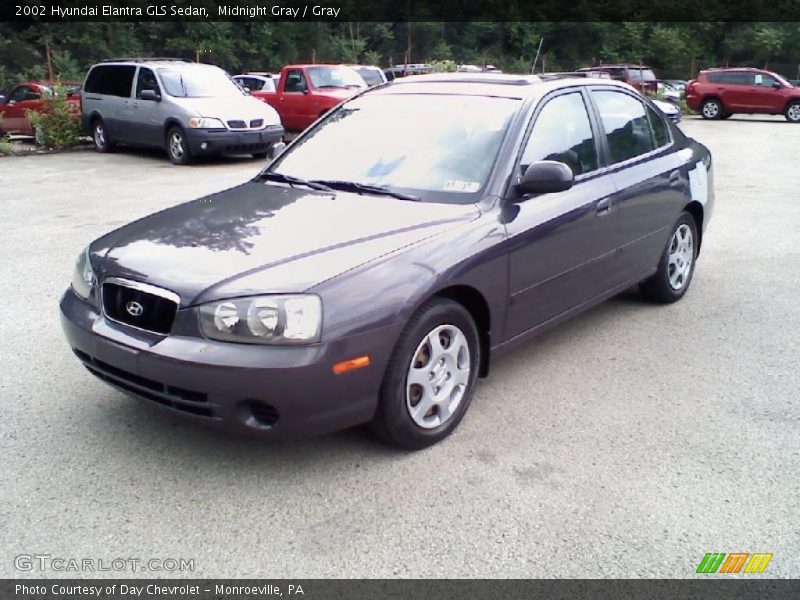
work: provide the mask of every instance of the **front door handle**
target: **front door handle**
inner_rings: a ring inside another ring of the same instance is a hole
[[[611,198],[604,198],[599,201],[596,205],[596,216],[603,216],[609,214],[611,210]]]

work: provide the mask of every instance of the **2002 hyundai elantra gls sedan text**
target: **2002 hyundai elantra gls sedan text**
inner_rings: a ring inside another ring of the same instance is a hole
[[[533,77],[458,74],[410,77],[370,90],[339,106],[298,138],[251,182],[140,219],[98,239],[79,256],[71,286],[61,300],[63,328],[76,355],[93,374],[119,390],[223,428],[282,436],[321,434],[369,421],[385,440],[407,448],[425,448],[451,433],[467,411],[479,376],[486,376],[495,355],[637,283],[646,298],[659,302],[676,302],[687,292],[713,205],[711,156],[706,148],[682,133],[630,87],[613,81],[580,79],[542,82]]]

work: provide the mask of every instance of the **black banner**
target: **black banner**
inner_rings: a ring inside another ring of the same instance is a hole
[[[569,600],[587,599],[598,600],[782,600],[800,597],[800,581],[735,578],[730,579],[715,576],[701,579],[675,580],[287,580],[109,580],[0,580],[0,597],[4,600],[85,600],[91,598],[99,600],[255,600],[272,599],[335,600],[341,599],[366,600],[422,599],[427,600]]]
[[[0,5],[0,21],[10,22],[137,21],[244,21],[251,20],[285,22],[314,21],[375,22],[433,21],[442,22],[486,21],[499,22],[569,21],[574,22],[605,21],[711,22],[800,21],[800,0],[704,0],[673,0],[669,2],[653,2],[649,0],[575,0],[569,3],[557,0],[440,0],[433,2],[426,0],[130,0],[4,0]]]

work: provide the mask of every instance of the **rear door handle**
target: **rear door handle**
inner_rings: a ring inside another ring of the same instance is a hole
[[[670,185],[674,186],[675,185],[680,183],[681,181],[681,175],[679,170],[675,170],[670,173]]]
[[[596,216],[602,216],[610,213],[611,209],[611,199],[607,197],[600,200],[596,205]]]

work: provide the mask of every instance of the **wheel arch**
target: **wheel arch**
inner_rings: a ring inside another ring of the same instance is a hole
[[[719,95],[711,93],[704,95],[701,99],[699,106],[702,110],[702,105],[706,102],[710,100],[714,100],[718,102],[723,110],[725,110],[725,104]]]
[[[174,117],[170,117],[164,121],[163,130],[163,137],[166,144],[167,135],[169,131],[173,126],[178,127],[183,132],[184,128],[179,119]]]
[[[798,97],[790,97],[786,102],[783,108],[783,112],[785,112],[788,110],[789,106],[796,103],[800,104],[800,96],[796,96]]]
[[[683,210],[689,213],[695,221],[698,236],[697,249],[697,256],[699,256],[702,245],[704,214],[704,207],[699,201],[693,200],[686,205]]]
[[[449,299],[463,306],[472,316],[478,330],[481,353],[481,361],[479,367],[479,377],[487,377],[489,370],[489,363],[491,324],[491,314],[488,303],[482,293],[471,285],[457,284],[439,290],[427,298],[425,302],[436,297]]]

